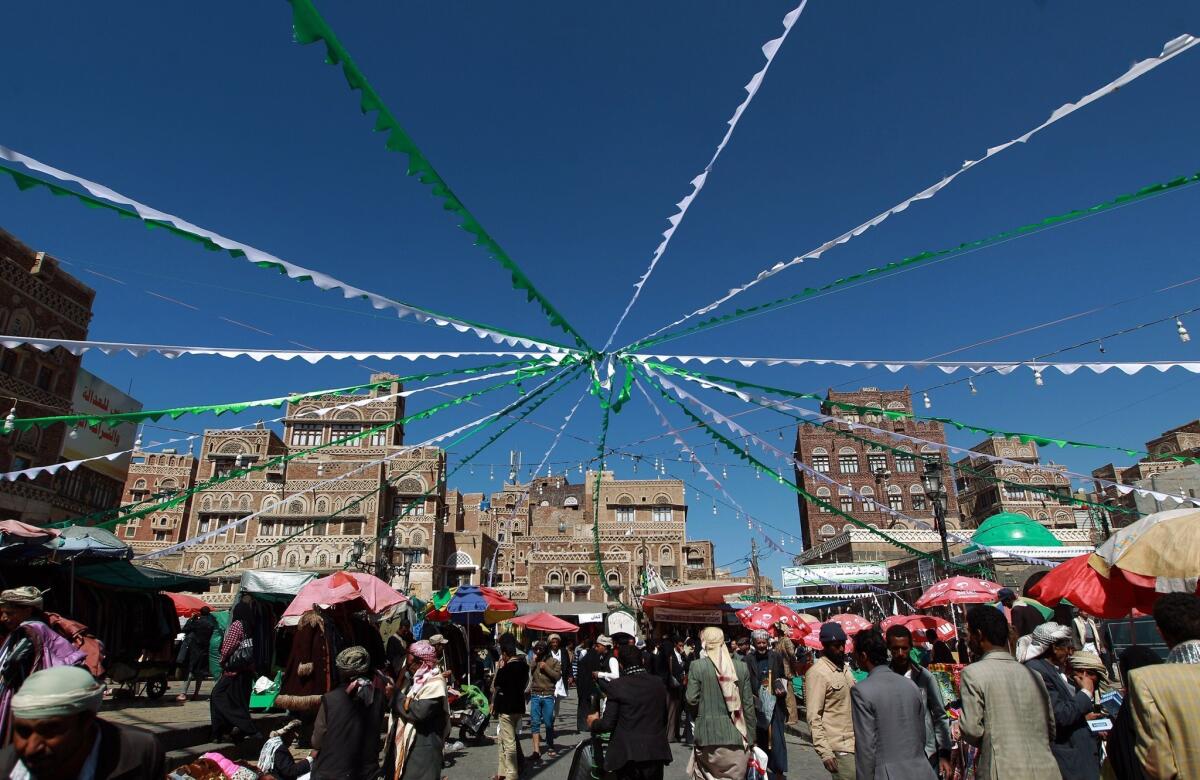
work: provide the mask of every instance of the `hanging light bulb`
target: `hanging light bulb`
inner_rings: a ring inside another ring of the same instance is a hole
[[[494,467],[490,465],[489,466],[489,477],[488,475],[489,480],[494,480]]]
[[[778,437],[780,441],[784,440],[784,436],[781,428],[778,432]]]
[[[1041,369],[1035,369],[1034,376],[1036,386],[1044,386],[1044,381]]]
[[[584,474],[584,467],[582,463],[578,463],[578,471],[581,476]]]
[[[474,467],[472,463],[469,467],[469,475],[473,476],[474,474]]]
[[[756,464],[754,468],[755,472],[755,478],[757,479],[761,479],[761,470]]]
[[[11,434],[14,428],[16,413],[16,403],[14,399],[14,404],[4,421],[3,430],[4,435]]]
[[[782,484],[784,483],[784,479],[781,472],[776,474],[778,484]]]
[[[728,478],[727,469],[725,465],[722,465],[722,478],[727,480]]]
[[[718,513],[718,511],[716,503],[714,498],[712,505],[712,513],[715,517]]]
[[[932,403],[930,397],[927,392],[922,392],[922,395],[924,408],[929,409],[932,407]]]
[[[1190,342],[1190,334],[1182,322],[1178,317],[1175,322],[1179,338],[1181,342],[1186,343]]]
[[[714,455],[719,455],[719,449],[717,444],[714,444],[713,447],[714,451]]]
[[[1107,352],[1102,339],[1098,340],[1099,353],[1103,354]]]
[[[633,461],[632,470],[635,475],[638,471],[638,462],[639,458],[635,456]]]
[[[72,427],[68,435],[70,439],[74,440],[78,438],[78,431],[77,427]]]

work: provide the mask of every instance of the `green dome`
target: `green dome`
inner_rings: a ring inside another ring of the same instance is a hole
[[[1051,531],[1036,521],[1020,514],[1004,512],[987,518],[974,533],[972,541],[990,547],[1062,547],[1063,543],[1053,535]],[[975,549],[976,544],[968,546],[967,551]]]

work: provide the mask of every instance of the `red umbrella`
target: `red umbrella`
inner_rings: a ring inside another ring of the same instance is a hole
[[[1117,618],[1126,616],[1135,608],[1150,612],[1159,594],[1155,592],[1153,578],[1149,578],[1148,587],[1146,581],[1132,582],[1128,574],[1117,568],[1110,569],[1110,576],[1106,577],[1098,572],[1088,563],[1093,554],[1089,553],[1068,560],[1055,567],[1030,589],[1027,595],[1049,606],[1055,605],[1065,599],[1082,611],[1100,618]]]
[[[356,602],[372,614],[379,614],[395,606],[405,603],[407,598],[373,575],[360,572],[335,572],[334,574],[311,581],[302,587],[285,611],[280,621],[281,625],[294,625],[303,614],[317,605],[326,606]]]
[[[686,586],[648,595],[643,600],[643,610],[650,612],[658,606],[676,608],[713,607],[725,604],[725,596],[742,592],[752,587],[750,584],[718,584],[714,585]]]
[[[171,599],[174,605],[177,616],[182,617],[191,617],[199,613],[202,607],[209,606],[202,600],[198,598],[187,594],[167,592],[164,595]]]
[[[848,636],[852,636],[857,633],[872,626],[872,623],[859,615],[851,613],[840,613],[832,616],[827,622],[839,623]]]
[[[776,637],[779,633],[777,624],[782,623],[788,628],[788,637],[794,641],[800,641],[809,631],[809,625],[794,611],[779,603],[765,601],[756,603],[737,611],[736,615],[745,627],[751,630],[766,630]]]
[[[579,627],[561,619],[549,613],[543,611],[512,619],[512,623],[531,629],[546,632],[566,633],[579,631]]]
[[[956,632],[954,624],[943,618],[931,615],[911,614],[913,615],[895,615],[884,619],[881,624],[881,629],[885,632],[893,625],[903,625],[914,632],[932,629],[936,631],[939,638],[945,640],[955,636]]]
[[[819,638],[819,631],[811,631],[803,637],[803,644],[815,650],[823,650],[824,647]],[[853,637],[849,637],[846,642],[845,653],[853,653]]]
[[[915,602],[914,607],[921,609],[937,606],[945,606],[956,603],[988,603],[996,601],[997,594],[1002,587],[1000,584],[987,580],[962,576],[954,576],[938,582],[932,586]]]

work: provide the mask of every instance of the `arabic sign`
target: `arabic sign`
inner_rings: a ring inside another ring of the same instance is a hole
[[[62,456],[65,460],[75,460],[102,456],[132,448],[136,437],[137,424],[130,422],[111,427],[101,426],[88,427],[80,421],[76,425],[74,438],[64,437]],[[141,403],[81,367],[77,374],[72,403],[72,412],[79,414],[103,414],[138,411],[143,408]],[[124,455],[113,460],[102,459],[89,462],[86,467],[124,483],[129,467],[129,455]]]
[[[857,562],[853,563],[825,564],[808,566],[782,567],[782,587],[806,587],[828,585],[832,583],[843,584],[887,584],[888,574],[885,564],[881,562]]]
[[[718,609],[687,609],[659,607],[654,610],[653,616],[654,622],[693,623],[712,625],[720,625],[722,621],[722,611]]]

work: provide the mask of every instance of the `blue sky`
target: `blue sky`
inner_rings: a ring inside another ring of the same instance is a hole
[[[6,45],[0,49],[0,143],[245,242],[383,294],[540,336],[556,334],[383,146],[337,71],[322,64],[322,51],[293,44],[285,2],[135,5],[44,2],[8,8]],[[603,343],[691,178],[703,168],[790,3],[325,3],[319,6],[392,110],[479,219],[593,345]],[[1055,108],[1110,80],[1182,32],[1200,33],[1200,10],[1193,4],[1054,3],[872,5],[814,0],[801,17],[616,343],[626,343],[704,304],[780,259],[805,252],[1040,122]],[[1097,313],[955,354],[959,359],[1022,359],[1193,307],[1199,285],[1146,294],[1200,274],[1195,269],[1195,188],[677,342],[668,348],[679,353],[918,359],[1097,307]],[[384,314],[61,199],[0,185],[1,225],[32,246],[60,257],[97,291],[93,339],[269,348],[476,349],[484,342]],[[919,251],[947,247],[1200,169],[1200,110],[1193,99],[1200,57],[1195,49],[959,178],[950,188],[825,257],[786,272],[737,300],[759,302]],[[1027,373],[982,379],[974,397],[962,385],[934,392],[934,412],[987,425],[1131,446],[1196,417],[1197,377],[1177,371],[1166,374],[1049,376],[1039,389]],[[153,406],[242,400],[367,381],[367,366],[88,356],[85,366]],[[805,391],[865,385],[927,387],[943,380],[930,372],[776,368],[721,371]],[[795,497],[744,469],[731,469],[729,489],[755,516],[796,534]],[[1181,345],[1169,323],[1107,342],[1105,359],[1194,359],[1200,338]],[[693,505],[690,535],[715,539],[720,564],[746,555],[745,527],[704,499]],[[630,443],[661,431],[639,395],[613,422],[611,442]],[[478,460],[502,464],[510,446],[540,460],[552,433],[526,424]],[[426,438],[485,412],[471,408],[412,426],[410,439]],[[535,419],[555,427],[583,389],[580,383],[544,406]],[[1108,460],[1102,452],[1058,451],[1049,456],[1084,473]],[[592,446],[567,436],[553,456],[563,464],[592,456]],[[599,413],[587,400],[569,432],[593,440]],[[252,422],[245,418],[183,419],[173,427],[189,430]],[[455,485],[464,490],[496,487],[478,467]],[[784,422],[764,411],[746,418],[759,431]],[[637,448],[648,455],[675,453],[660,438]],[[1094,345],[1064,357],[1100,359]],[[185,302],[190,309],[147,295],[146,289]],[[775,574],[786,557],[776,554],[764,567]]]

